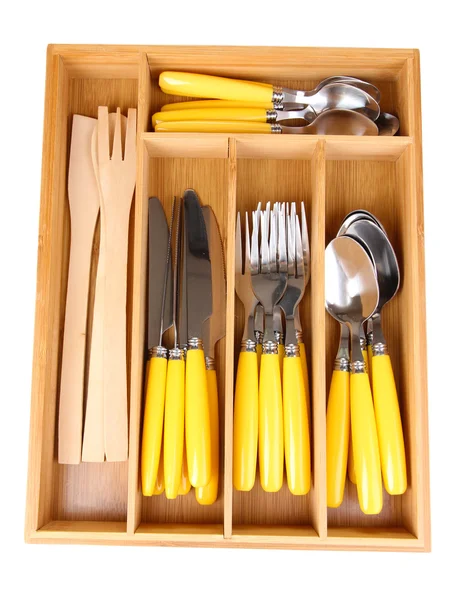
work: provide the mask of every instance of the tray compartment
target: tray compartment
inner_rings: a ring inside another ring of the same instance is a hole
[[[227,237],[228,151],[227,141],[223,139],[217,144],[203,152],[198,144],[182,140],[172,151],[169,139],[162,140],[148,135],[144,137],[144,175],[142,193],[143,213],[146,218],[148,211],[148,197],[157,195],[164,205],[166,216],[169,222],[174,195],[180,199],[185,189],[192,188],[196,190],[203,205],[211,205],[217,218],[225,254]],[[143,497],[140,491],[139,472],[140,448],[142,437],[144,390],[137,394],[135,415],[132,424],[132,435],[137,438],[136,446],[137,452],[131,463],[138,476],[131,479],[132,486],[136,488],[132,509],[135,515],[132,526],[135,531],[140,527],[140,532],[156,532],[160,523],[164,533],[196,532],[197,528],[189,525],[203,526],[208,525],[215,527],[204,527],[203,531],[222,534],[224,518],[224,438],[226,341],[223,337],[216,346],[216,365],[218,384],[220,432],[220,470],[219,493],[217,501],[212,506],[200,506],[196,500],[193,488],[188,495],[169,500],[164,496]],[[140,293],[142,324],[136,332],[138,348],[145,350],[145,330],[147,318],[146,286]],[[142,262],[141,278],[145,287],[147,283],[147,261]],[[142,234],[144,250],[146,254],[148,231],[143,220]],[[137,389],[142,389],[136,381]]]
[[[311,297],[315,294],[318,274],[315,270],[306,288],[300,308],[304,339],[306,347],[310,382],[310,396],[312,408],[311,440],[312,458],[312,488],[306,496],[295,496],[290,493],[285,476],[282,489],[276,493],[267,493],[262,490],[257,472],[255,487],[249,492],[233,491],[233,535],[237,537],[250,536],[257,530],[258,535],[307,536],[314,537],[321,534],[321,523],[318,513],[319,488],[321,477],[316,478],[321,457],[319,451],[322,434],[315,429],[315,415],[318,405],[316,374],[312,369],[312,355],[315,351],[312,338],[312,325],[314,321]],[[298,215],[300,212],[300,202],[305,202],[310,241],[316,240],[315,221],[312,216],[316,209],[311,206],[317,199],[313,189],[317,184],[315,168],[315,145],[307,139],[305,144],[295,143],[287,148],[269,144],[266,153],[260,144],[253,144],[252,138],[237,139],[237,170],[236,211],[240,211],[244,224],[244,211],[253,211],[260,200],[264,208],[266,202],[296,202]],[[234,370],[235,375],[244,323],[244,313],[242,304],[235,298],[235,309]]]
[[[412,88],[406,86],[412,78],[407,62],[413,60],[411,51],[389,51],[386,59],[354,49],[329,49],[329,52],[319,53],[306,60],[299,49],[275,48],[268,61],[259,48],[245,49],[245,60],[235,61],[235,48],[204,48],[196,47],[191,54],[187,51],[171,54],[167,49],[159,48],[147,53],[152,79],[152,89],[150,101],[150,116],[160,110],[163,104],[198,99],[194,98],[164,94],[158,86],[158,77],[162,71],[171,70],[184,71],[263,82],[293,89],[312,90],[326,77],[341,74],[361,78],[379,87],[382,96],[381,105],[382,111],[389,112],[398,116],[401,122],[400,135],[413,135],[415,124],[406,99]],[[152,132],[152,125],[150,121],[148,130]]]
[[[119,105],[124,113],[128,107],[137,107],[138,95],[137,66],[133,65],[118,78],[112,70],[113,79],[96,79],[67,67],[65,61],[57,61],[55,57],[48,62],[48,76],[56,91],[54,99],[54,148],[49,150],[52,157],[52,175],[48,192],[48,213],[41,213],[41,245],[47,238],[48,250],[51,255],[51,268],[49,272],[48,295],[44,294],[42,309],[48,315],[47,378],[40,384],[45,386],[42,407],[41,485],[39,494],[34,498],[35,509],[34,528],[38,529],[53,521],[126,521],[128,463],[82,463],[78,465],[62,465],[57,463],[57,427],[63,328],[64,324],[70,238],[70,222],[67,193],[67,172],[73,114],[81,114],[97,118],[98,105],[106,105],[114,112]],[[88,321],[88,331],[90,332],[99,242],[99,222],[95,236],[90,286]],[[128,335],[127,352],[129,357],[131,352],[130,339],[130,317],[131,313],[133,221],[131,218],[127,309],[128,319]],[[88,350],[90,342],[90,333],[86,342]],[[37,333],[43,341],[44,333]]]
[[[328,525],[330,534],[341,535],[339,528],[375,528],[374,536],[385,535],[392,531],[415,536],[421,535],[418,509],[424,500],[419,496],[416,472],[420,467],[416,458],[416,423],[414,411],[419,399],[413,383],[419,376],[420,364],[415,359],[418,353],[418,348],[412,314],[419,311],[418,293],[413,281],[413,273],[416,268],[412,249],[417,242],[415,197],[407,185],[413,157],[413,148],[409,146],[397,160],[375,161],[371,160],[343,161],[332,160],[326,162],[326,244],[336,235],[342,220],[348,212],[360,208],[371,211],[383,224],[397,255],[401,273],[401,286],[395,298],[383,308],[382,325],[387,340],[398,390],[405,441],[408,472],[408,490],[403,496],[389,496],[384,489],[384,504],[382,512],[376,516],[364,515],[359,509],[356,487],[347,479],[344,501],[338,509],[328,509]],[[334,359],[339,339],[339,325],[327,314],[326,323],[326,371],[327,393],[329,389]]]

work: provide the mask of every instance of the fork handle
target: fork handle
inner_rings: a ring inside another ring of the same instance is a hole
[[[239,355],[236,380],[234,407],[234,435],[233,458],[233,484],[236,490],[243,491],[249,491],[253,488],[256,474],[257,456],[259,408],[258,403],[258,357],[255,351],[242,350]]]
[[[261,487],[268,492],[275,492],[281,489],[283,482],[284,444],[283,435],[283,414],[281,377],[278,353],[268,354],[263,351],[261,358],[259,390],[259,464]]]
[[[248,81],[236,80],[228,78],[184,72],[165,71],[160,74],[159,81],[159,86],[164,93],[177,95],[197,97],[256,102],[272,102],[273,94],[273,87],[270,85],[261,85],[257,83]]]
[[[309,423],[307,413],[307,403],[300,354],[290,355],[291,347],[287,347],[283,369],[283,398],[284,420],[285,455],[287,479],[289,489],[293,495],[304,495],[309,493],[311,482]]]

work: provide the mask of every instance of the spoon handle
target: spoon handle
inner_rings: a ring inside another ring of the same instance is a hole
[[[374,355],[372,359],[374,402],[383,477],[385,488],[389,494],[394,495],[402,494],[406,491],[407,483],[405,452],[403,434],[397,392],[390,358],[389,354],[379,355]]]
[[[382,495],[382,483],[379,448],[374,410],[371,390],[368,373],[351,373],[350,380],[350,394],[353,453],[359,502],[362,512],[366,514],[379,514],[382,509],[383,500]]]
[[[346,475],[350,428],[349,381],[349,371],[334,369],[332,376],[327,406],[326,421],[327,495],[327,506],[333,508],[340,506],[343,500]]]

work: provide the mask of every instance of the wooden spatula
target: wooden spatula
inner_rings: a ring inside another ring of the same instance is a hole
[[[71,225],[71,238],[65,321],[63,341],[59,412],[58,447],[58,462],[66,464],[77,464],[81,462],[83,402],[84,372],[88,301],[91,255],[96,221],[99,210],[99,195],[91,157],[91,139],[96,123],[95,119],[74,114],[73,120],[68,180],[68,191]]]
[[[120,108],[117,109],[112,152],[110,152],[109,133],[109,116],[107,107],[98,107],[98,158],[100,186],[102,191],[102,208],[105,224],[104,232],[106,249],[104,302],[105,306],[104,333],[104,421],[105,453],[107,461],[122,461],[127,459],[128,449],[127,380],[126,325],[127,268],[129,218],[136,177],[136,109],[129,109],[126,130],[125,147],[123,156]]]
[[[82,458],[83,462],[103,462],[105,457],[104,426],[104,389],[103,380],[104,368],[103,364],[104,348],[104,299],[106,250],[105,237],[105,220],[103,211],[100,211],[100,234],[99,253],[96,278],[91,340],[89,356],[89,367],[86,412],[84,427]],[[102,191],[100,187],[98,158],[97,153],[97,127],[95,127],[92,137],[92,144],[91,149],[93,166],[99,191],[100,203],[102,204]],[[116,117],[116,113],[109,113],[109,138],[113,140]],[[126,117],[121,115],[122,135],[126,130]]]

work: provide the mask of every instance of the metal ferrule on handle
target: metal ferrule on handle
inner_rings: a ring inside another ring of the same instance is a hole
[[[300,357],[300,349],[298,344],[289,344],[285,346],[285,358],[289,358]]]
[[[206,370],[215,370],[215,361],[213,358],[206,356],[205,359]]]
[[[188,350],[200,349],[201,351],[203,348],[203,342],[200,338],[196,337],[195,337],[188,339]]]
[[[284,337],[283,333],[279,331],[275,331],[275,338],[277,343],[280,344],[284,344]]]
[[[262,343],[262,352],[263,354],[272,355],[277,355],[278,353],[278,343],[276,342],[271,341],[267,341]]]
[[[365,362],[360,360],[355,360],[357,361],[352,361],[350,365],[350,372],[353,374],[358,374],[367,373],[366,363]]]
[[[296,330],[296,339],[299,344],[302,343],[303,343],[303,332],[299,330]]]
[[[168,358],[168,349],[162,346],[155,346],[157,347],[150,348],[148,354],[149,354],[149,358]]]
[[[248,339],[243,339],[241,342],[240,352],[256,352],[256,343],[254,340]]]
[[[349,372],[350,370],[350,361],[346,358],[340,357],[335,358],[334,369],[336,371]]]
[[[169,360],[171,361],[180,360],[184,359],[185,355],[185,353],[183,349],[176,347],[178,348],[174,348],[169,351]]]
[[[380,342],[379,342],[375,344],[372,344],[372,348],[373,356],[386,356],[389,354],[387,344]]]

